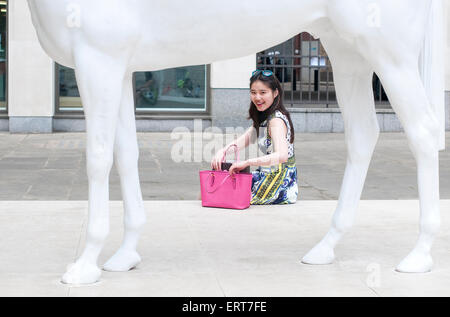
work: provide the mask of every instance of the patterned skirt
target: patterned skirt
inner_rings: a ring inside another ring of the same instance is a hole
[[[252,172],[252,196],[251,205],[257,205],[284,204],[293,204],[296,202],[298,194],[297,173],[297,169],[295,163],[295,158],[291,158],[287,163],[279,164],[279,167],[259,167],[256,171]]]

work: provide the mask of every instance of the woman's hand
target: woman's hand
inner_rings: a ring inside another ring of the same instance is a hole
[[[238,161],[240,162],[236,162],[230,167],[229,171],[230,175],[232,175],[244,169],[250,165],[248,161]]]
[[[222,149],[218,151],[214,157],[211,162],[211,169],[213,170],[220,171],[221,169],[221,165],[223,157],[225,154],[225,149]]]

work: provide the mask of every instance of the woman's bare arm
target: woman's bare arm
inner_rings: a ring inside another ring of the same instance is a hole
[[[227,153],[233,153],[237,150],[235,147],[229,148],[231,145],[236,144],[239,151],[247,147],[256,140],[256,131],[254,127],[250,127],[246,132],[217,152],[212,161],[211,164],[212,169],[216,170],[220,170],[221,166],[221,161],[223,157],[226,153],[224,152],[228,149]]]
[[[274,152],[271,154],[256,158],[251,159],[233,164],[230,170],[231,174],[239,171],[249,166],[271,166],[280,164],[288,161],[288,143],[286,139],[287,132],[287,128],[283,120],[278,118],[275,118],[270,121],[269,130],[270,135],[274,146]]]
[[[245,133],[240,136],[235,140],[226,146],[225,149],[229,147],[230,145],[235,144],[237,145],[239,150],[241,150],[247,147],[256,140],[256,132],[254,128],[255,127],[249,127],[251,128],[247,129]]]
[[[273,118],[275,119],[270,120],[269,131],[274,147],[274,150],[272,154],[248,160],[249,162],[249,166],[268,166],[277,165],[280,163],[284,163],[288,161],[288,143],[286,139],[287,131],[286,125],[282,119],[278,118]]]

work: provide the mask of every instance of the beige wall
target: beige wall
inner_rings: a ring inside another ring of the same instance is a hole
[[[9,116],[16,117],[26,116],[49,117],[53,116],[54,112],[54,64],[41,48],[32,24],[31,19],[26,0],[14,0],[9,2],[9,25],[8,67],[10,71],[8,73],[8,108]]]
[[[450,92],[450,0],[445,0],[446,6],[447,6],[446,11],[447,28],[446,26],[447,36],[446,35],[447,40],[447,44],[446,46],[447,48],[446,53],[447,59],[446,57],[447,62],[446,67],[446,90]]]

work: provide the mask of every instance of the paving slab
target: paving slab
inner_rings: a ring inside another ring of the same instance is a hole
[[[56,133],[45,135],[17,135],[0,132],[0,200],[46,200],[88,200],[88,186],[85,153],[86,133]],[[201,161],[193,161],[194,148],[189,162],[175,162],[171,154],[173,147],[179,141],[172,138],[171,133],[138,133],[138,141],[140,148],[139,173],[144,200],[192,200],[197,198],[199,191],[198,170],[209,169],[210,153],[202,148],[204,154]],[[339,195],[346,162],[345,135],[338,133],[297,133],[295,137],[295,148],[299,179],[301,200],[336,200]],[[380,199],[417,199],[416,166],[404,133],[382,133],[377,144],[361,198],[367,200]],[[440,153],[441,198],[450,200],[450,141],[450,131],[446,136],[448,148]],[[110,180],[110,199],[121,200],[120,181],[116,169],[112,168]],[[214,138],[224,142],[233,138],[232,134],[215,134]],[[251,150],[241,151],[241,158],[247,158],[256,153],[256,149],[254,145]],[[202,135],[190,134],[187,139],[192,141]],[[204,136],[204,146],[211,139]],[[63,188],[58,188],[58,184],[64,184]]]
[[[300,264],[301,257],[324,236],[328,230],[337,201],[299,201],[296,205],[280,206],[252,206],[244,212],[212,208],[202,208],[200,201],[145,201],[147,220],[138,249],[144,261],[134,270],[124,273],[103,272],[100,282],[90,286],[77,287],[58,283],[68,264],[74,261],[82,251],[86,232],[87,201],[0,201],[0,296],[181,296],[185,297],[208,296],[216,297],[341,296],[450,296],[450,232],[450,200],[441,200],[442,227],[433,247],[435,266],[430,274],[404,274],[393,271],[395,267],[412,248],[417,238],[419,215],[419,202],[415,200],[361,200],[355,226],[336,248],[336,260],[332,265],[315,266]],[[123,232],[123,204],[119,201],[110,201],[110,233],[98,263],[103,264],[120,245]]]

